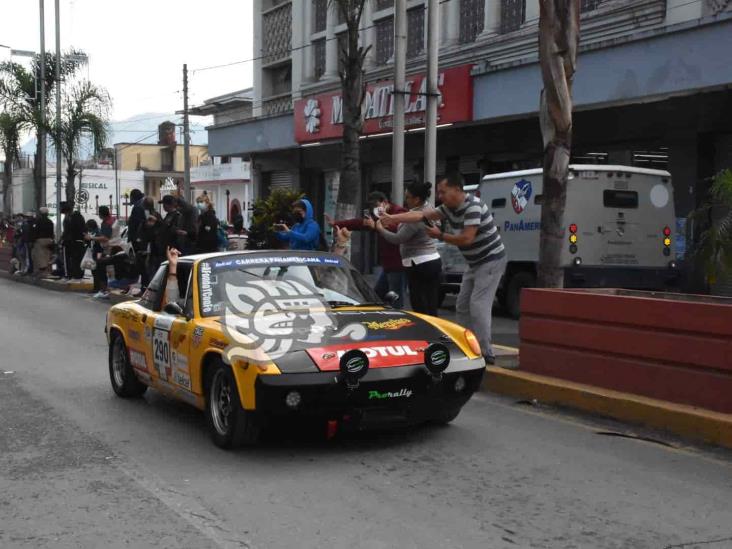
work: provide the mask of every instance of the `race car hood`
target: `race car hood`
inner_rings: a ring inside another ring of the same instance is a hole
[[[361,349],[369,358],[369,367],[381,368],[419,364],[423,363],[423,352],[426,346],[433,342],[451,343],[452,339],[432,323],[413,313],[387,309],[332,309],[321,315],[303,315],[278,336],[290,347],[286,361],[291,362],[293,353],[302,353],[302,359],[307,361],[306,354],[321,371],[338,371],[340,357],[349,349]],[[250,333],[246,328],[254,327],[256,323],[245,320],[239,324],[239,332]],[[228,324],[225,316],[217,320],[222,325]],[[274,328],[278,329],[282,326],[275,323]],[[273,360],[277,365],[281,361]]]
[[[419,364],[423,362],[423,351],[430,342],[444,341],[444,334],[434,326],[421,318],[406,312],[386,310],[378,311],[351,310],[335,312],[333,316],[337,319],[337,328],[331,331],[321,344],[312,345],[305,349],[308,355],[321,371],[338,371],[341,356],[350,349],[361,349],[366,353],[371,368],[379,368]]]

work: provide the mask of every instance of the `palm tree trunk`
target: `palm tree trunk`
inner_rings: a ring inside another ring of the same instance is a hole
[[[67,168],[66,179],[67,177],[65,192],[65,199],[69,207],[73,209],[75,205],[75,198],[76,194],[75,183],[75,177],[76,173],[75,171],[73,162],[67,162]]]
[[[562,247],[569,244],[565,241],[564,215],[566,201],[568,169],[571,152],[572,128],[572,85],[576,67],[576,55],[580,36],[579,0],[540,0],[539,43],[539,55],[544,88],[541,95],[540,120],[544,145],[543,180],[540,249],[537,283],[541,287],[563,288],[564,272],[560,265]]]
[[[6,152],[5,172],[4,170],[3,178],[4,182],[2,191],[3,203],[3,212],[6,216],[10,216],[11,212],[11,207],[9,199],[12,182],[13,164],[12,160],[9,161],[7,160],[8,156]]]

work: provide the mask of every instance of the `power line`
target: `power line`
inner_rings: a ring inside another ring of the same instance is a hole
[[[192,75],[199,72],[224,68],[265,59],[270,57],[274,54],[268,54],[222,64],[203,67],[191,70]],[[280,54],[291,53],[313,47],[316,42],[312,41],[301,46],[291,47],[289,49],[278,52],[274,55]],[[698,0],[691,0],[685,3],[665,8],[667,12],[694,4],[698,4]],[[360,33],[377,27],[378,22],[367,26],[358,29]],[[524,25],[528,23],[532,24],[539,20],[539,16],[523,21]],[[338,33],[335,37],[316,40],[317,42],[338,40],[338,35],[343,33]],[[456,0],[440,0],[439,4],[441,5]],[[421,9],[426,10],[426,5],[423,5]],[[389,16],[379,21],[388,20]],[[412,11],[419,8],[419,7],[408,10]]]

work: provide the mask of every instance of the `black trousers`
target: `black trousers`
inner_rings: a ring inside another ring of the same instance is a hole
[[[102,256],[96,260],[96,269],[92,270],[94,285],[94,291],[107,290],[108,283],[107,266],[111,265],[114,266],[116,278],[122,277],[121,276],[120,272],[124,270],[127,259],[123,253],[118,255],[108,256]]]
[[[436,259],[420,264],[413,264],[407,268],[407,276],[409,287],[410,299],[413,311],[433,316],[438,316],[438,310],[441,274],[442,270],[442,264],[441,259]]]
[[[63,243],[64,271],[64,276],[67,278],[79,279],[83,278],[83,271],[80,265],[86,250],[86,244],[82,241],[67,241]]]

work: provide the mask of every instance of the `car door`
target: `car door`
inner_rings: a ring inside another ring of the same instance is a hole
[[[191,323],[185,313],[190,307],[191,264],[180,262],[178,266],[178,282],[180,299],[179,303],[184,311],[184,315],[169,314],[164,310],[167,280],[167,267],[163,266],[151,282],[146,295],[151,310],[146,320],[145,330],[150,345],[147,351],[153,380],[160,390],[174,394],[179,389],[190,391],[190,374],[188,368],[188,355],[190,347],[189,331]]]

